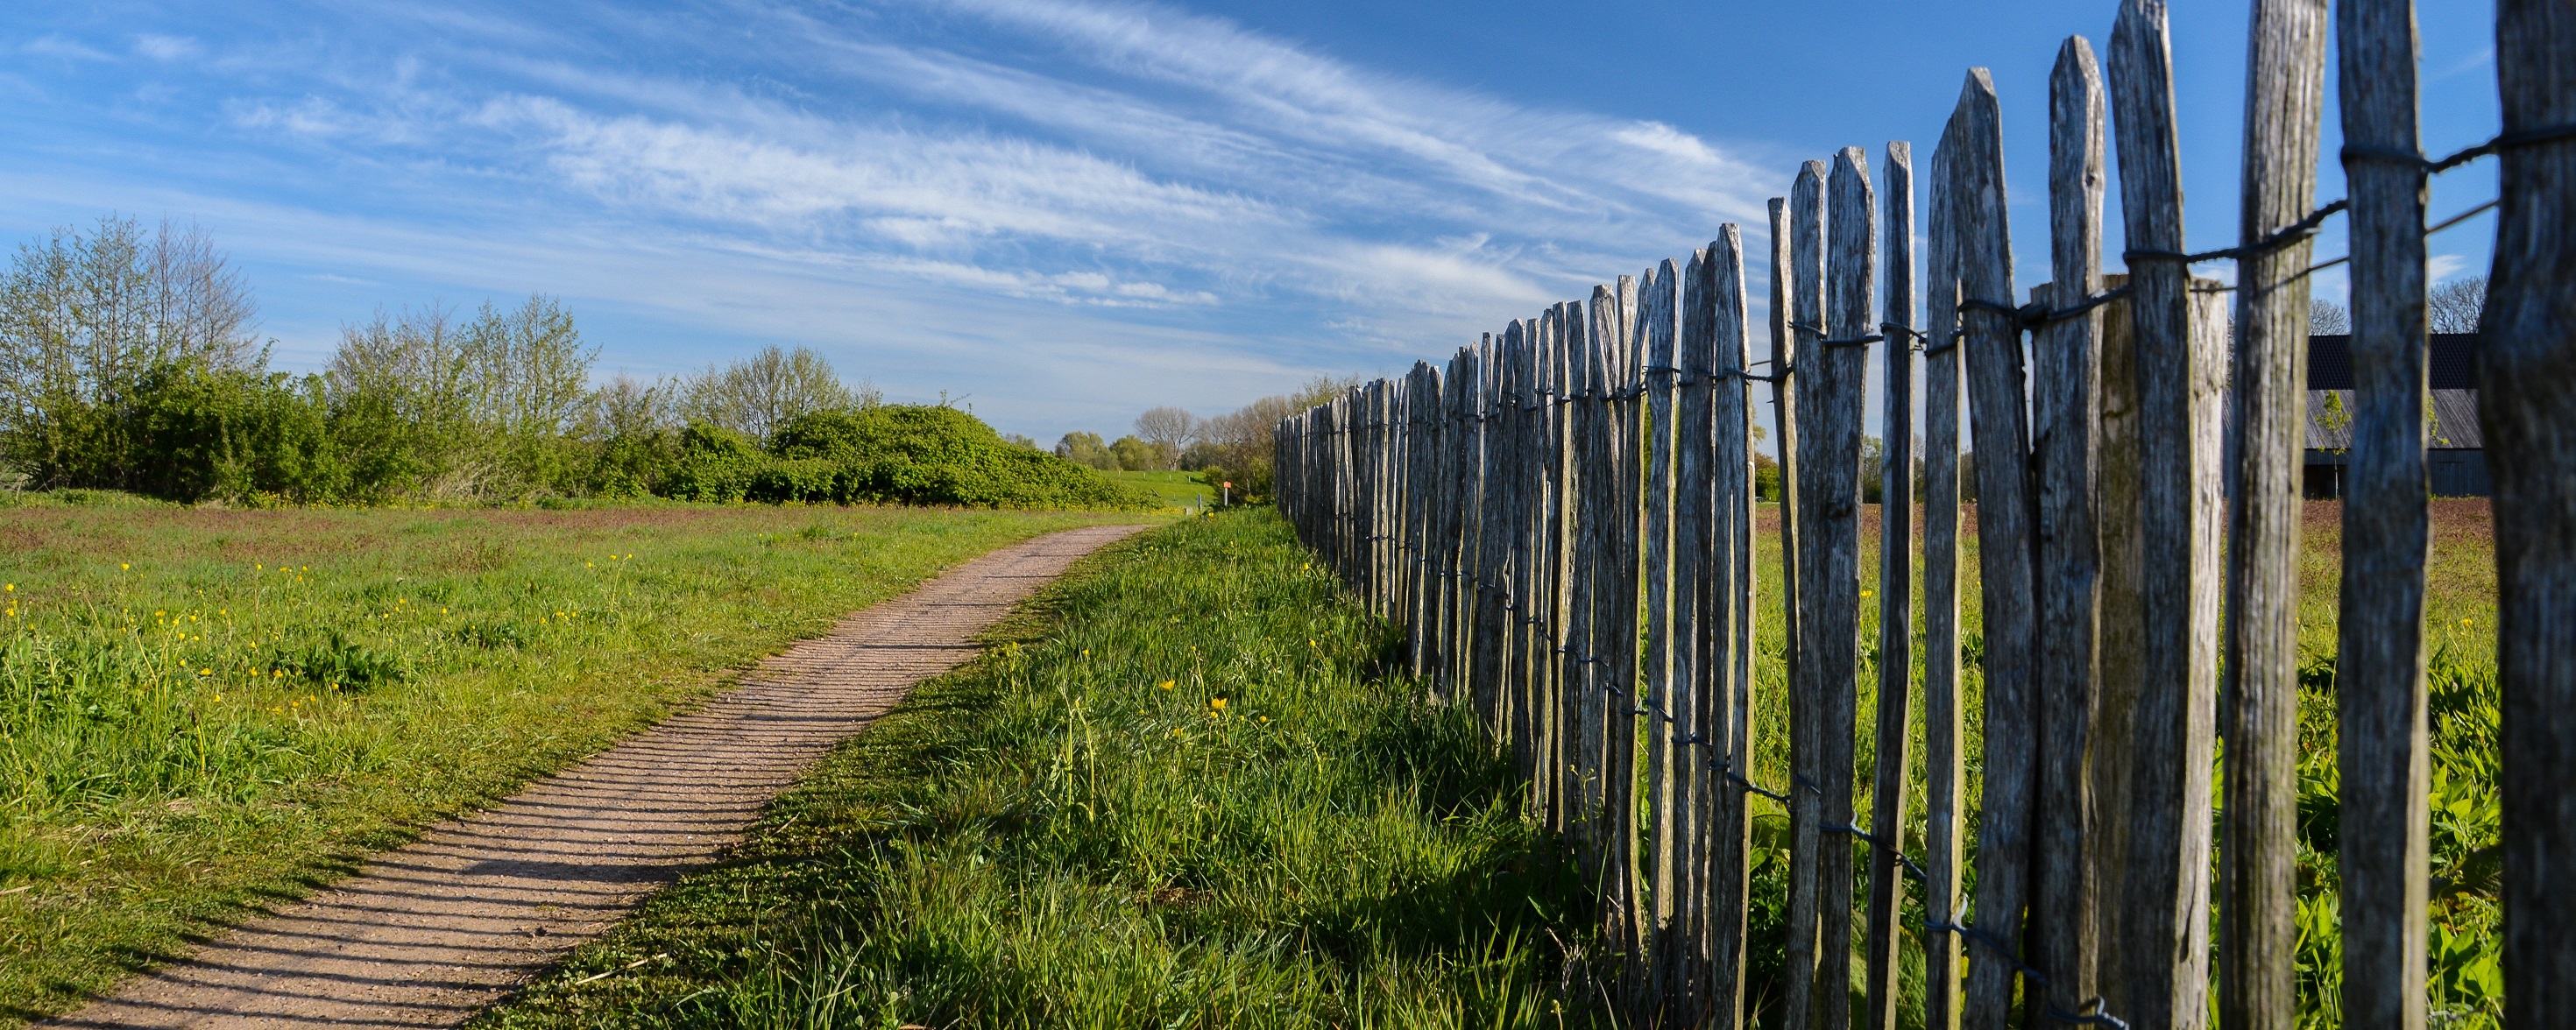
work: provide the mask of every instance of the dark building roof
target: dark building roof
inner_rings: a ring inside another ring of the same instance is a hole
[[[2478,336],[2473,333],[2458,334],[2432,334],[2429,339],[2429,388],[2433,390],[2474,390],[2476,386],[2473,354]],[[2312,390],[2350,390],[2355,388],[2347,335],[2319,335],[2309,337],[2310,356],[2307,389]]]

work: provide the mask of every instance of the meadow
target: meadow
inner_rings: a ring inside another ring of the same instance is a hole
[[[1350,604],[1331,577],[1311,566],[1275,513],[1258,509],[1186,521],[1095,555],[998,634],[988,656],[922,688],[778,802],[732,861],[688,878],[478,1025],[485,1027],[944,1026],[1534,1027],[1595,1025],[1587,892],[1548,836],[1518,815],[1519,787],[1462,711],[1429,705],[1388,663],[1400,655],[1395,632]]]
[[[1550,840],[1514,813],[1521,793],[1456,713],[1426,707],[1399,668],[1395,631],[1366,616],[1310,567],[1273,514],[1257,510],[1184,523],[1094,559],[1005,634],[989,658],[922,689],[901,712],[863,734],[778,805],[734,861],[691,878],[483,1022],[487,1027],[817,1025],[1580,1025],[1592,1021],[1606,964],[1590,931],[1590,894]],[[2439,502],[2429,607],[2436,742],[2434,1005],[2448,1026],[2492,1025],[2498,1012],[2493,575],[2483,501]],[[2331,680],[2337,507],[2318,502],[2307,519],[2304,724],[2301,883],[2303,1026],[2337,1026]],[[1749,999],[1757,1022],[1777,1021],[1784,931],[1786,813],[1758,801]],[[1766,659],[1757,779],[1786,778],[1785,693],[1777,618],[1759,640]],[[1908,932],[1902,1025],[1922,1025],[1922,941]],[[1778,605],[1777,535],[1766,534],[1766,599]],[[1972,551],[1962,615],[1971,642],[1978,628]],[[1864,669],[1860,726],[1872,726],[1875,672]],[[1969,796],[1980,784],[1972,692]],[[1920,925],[1919,890],[1907,888],[1907,919]]]
[[[740,852],[679,884],[481,1021],[483,1026],[980,1025],[1587,1025],[1612,966],[1591,932],[1591,892],[1518,807],[1521,789],[1463,714],[1428,705],[1400,667],[1399,631],[1357,609],[1265,509],[1184,521],[1091,558],[995,635],[988,656],[928,685],[774,804]],[[648,503],[558,510],[239,512],[72,494],[9,510],[0,532],[0,751],[9,817],[0,832],[0,1003],[20,1019],[55,1010],[199,934],[325,881],[436,817],[494,798],[720,687],[730,671],[944,566],[1003,542],[1101,516]],[[2492,1025],[2499,1010],[2494,573],[2484,502],[2438,501],[2429,605],[2435,746],[2433,996],[2446,1026]],[[2317,501],[2306,519],[2301,805],[2302,1025],[2338,1025],[2332,681],[2338,507]],[[1786,815],[1758,803],[1749,995],[1758,1018],[1779,1011]],[[1786,779],[1784,644],[1776,615],[1764,622],[1757,780]],[[1969,796],[1978,788],[1973,550],[1961,610],[1970,650]],[[1905,1025],[1921,1024],[1921,941],[1907,940]],[[1779,605],[1777,536],[1764,509],[1766,603]],[[1867,766],[1876,672],[1863,665],[1860,762]],[[1866,526],[1863,589],[1877,592],[1873,525]]]
[[[1109,481],[1143,486],[1154,491],[1164,506],[1200,510],[1215,506],[1219,499],[1218,485],[1202,473],[1183,471],[1129,471],[1111,470],[1098,473]],[[1242,491],[1237,491],[1238,501]]]
[[[169,505],[101,491],[0,496],[0,781],[0,1023],[62,1011],[127,972],[178,955],[188,939],[310,890],[437,819],[495,799],[725,685],[734,670],[958,562],[1042,532],[1134,516],[988,511],[644,503],[533,509],[244,511]]]

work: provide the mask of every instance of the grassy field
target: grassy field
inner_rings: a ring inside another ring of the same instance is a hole
[[[493,1026],[818,1024],[1123,1025],[1525,1024],[1589,1012],[1585,892],[1507,807],[1514,792],[1442,716],[1409,705],[1410,684],[1371,663],[1391,637],[1321,585],[1265,512],[1178,527],[1094,565],[993,659],[921,693],[905,713],[855,742],[782,806],[738,862],[692,880],[489,1021]],[[2493,571],[2482,503],[2442,502],[2431,569],[2438,782],[2434,863],[2448,885],[2436,905],[2434,1003],[2459,1026],[2490,1024],[2496,1011],[2494,685],[2491,655]],[[2305,730],[2302,883],[2304,1025],[2337,1025],[2331,690],[2337,508],[2317,503],[2308,517]],[[1749,988],[1758,1020],[1776,1019],[1781,986],[1786,814],[1759,803]],[[1786,778],[1786,711],[1778,618],[1764,624],[1760,779]],[[1369,882],[1436,885],[1447,919],[1424,919],[1420,897],[1352,889]],[[1921,1022],[1921,940],[1908,938],[1904,1025]],[[1979,627],[1972,550],[1962,620],[1971,639]],[[1778,605],[1776,537],[1766,537],[1765,596]],[[1875,673],[1864,668],[1861,727],[1872,725]],[[1299,769],[1298,755],[1335,760],[1339,778]],[[1218,696],[1255,724],[1205,717]],[[1974,718],[1968,743],[1971,798],[1979,782]],[[622,977],[576,981],[649,958]],[[1312,853],[1338,844],[1340,868]],[[1376,922],[1355,946],[1352,919]],[[1442,833],[1487,843],[1460,851]],[[1337,798],[1355,782],[1380,793]],[[1873,545],[1864,589],[1877,591]]]
[[[744,664],[958,562],[1010,541],[1110,518],[1068,514],[661,504],[576,510],[246,511],[198,509],[79,493],[11,499],[0,520],[0,914],[0,1024],[62,1010],[130,970],[177,954],[184,940],[323,883],[436,818],[488,801],[703,696]]]
[[[1457,714],[1426,708],[1388,663],[1394,632],[1353,608],[1264,510],[1187,521],[1093,559],[1003,633],[994,654],[925,688],[780,801],[739,855],[654,900],[639,918],[584,949],[485,1025],[1527,1025],[1587,1022],[1601,961],[1588,932],[1589,894],[1513,807],[1519,788]],[[52,508],[12,511],[0,572],[26,601],[0,658],[0,753],[26,776],[0,850],[0,902],[0,998],[25,1014],[121,962],[328,874],[435,813],[490,796],[699,694],[727,669],[952,557],[1076,518],[788,509],[661,508],[551,513],[247,513]],[[2495,579],[2484,502],[2437,501],[2430,609],[2435,746],[2433,1003],[2449,1026],[2492,1025],[2497,1011]],[[2301,884],[2303,1026],[2338,1025],[2332,672],[2339,509],[2320,501],[2306,519]],[[1758,1014],[1778,1012],[1786,815],[1758,804],[1750,992]],[[1786,781],[1784,646],[1776,614],[1763,620],[1757,779]],[[1875,647],[1863,648],[1860,762],[1871,763]],[[1907,940],[1907,1026],[1920,1022],[1920,940]],[[1778,607],[1777,537],[1765,533],[1761,574],[1769,607]],[[1979,787],[1974,662],[1969,663],[1969,790]],[[1978,632],[1973,550],[1966,560],[1964,635]],[[1865,527],[1864,589],[1876,594],[1875,524]],[[605,669],[657,669],[642,683]]]
[[[1170,507],[1201,509],[1214,506],[1219,496],[1217,486],[1199,473],[1178,471],[1106,471],[1101,474],[1117,482],[1142,485],[1154,490],[1162,499],[1163,504]]]
[[[750,844],[727,865],[690,877],[480,1025],[513,1028],[597,1026],[1520,1027],[1586,1025],[1588,978],[1585,893],[1546,837],[1516,815],[1517,785],[1460,712],[1426,706],[1404,678],[1386,674],[1394,634],[1350,605],[1266,510],[1182,522],[1098,556],[1052,589],[988,657],[919,690],[903,708],[853,741],[771,809]]]

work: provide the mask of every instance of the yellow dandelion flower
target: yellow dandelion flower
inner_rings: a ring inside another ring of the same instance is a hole
[[[123,570],[130,570],[130,563],[121,563],[120,568]]]
[[[1174,689],[1175,681],[1171,680],[1165,680],[1158,684],[1159,689],[1168,690]]]
[[[1210,705],[1213,710],[1223,711],[1227,705],[1227,699],[1222,697],[1211,698]]]
[[[199,675],[202,676],[211,676],[211,668],[201,668]]]
[[[1178,738],[1183,735],[1183,731],[1177,728],[1176,728],[1171,731],[1171,737]]]
[[[212,696],[212,701],[218,703],[223,702],[225,695],[221,693],[217,693]]]
[[[5,585],[5,592],[14,592],[14,583],[10,583]]]
[[[1270,721],[1266,715],[1258,717],[1260,723],[1266,723]]]
[[[441,614],[444,615],[449,613],[448,609],[442,606],[441,610]]]
[[[1874,596],[1873,592],[1868,590],[1863,590],[1859,593],[1861,597],[1866,598]]]

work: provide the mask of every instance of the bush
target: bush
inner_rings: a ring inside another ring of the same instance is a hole
[[[1058,456],[1017,446],[968,413],[941,406],[891,405],[860,409],[813,412],[790,420],[770,441],[777,466],[753,500],[928,504],[1007,508],[1091,507],[1144,508],[1159,503],[1151,490],[1112,482]]]

